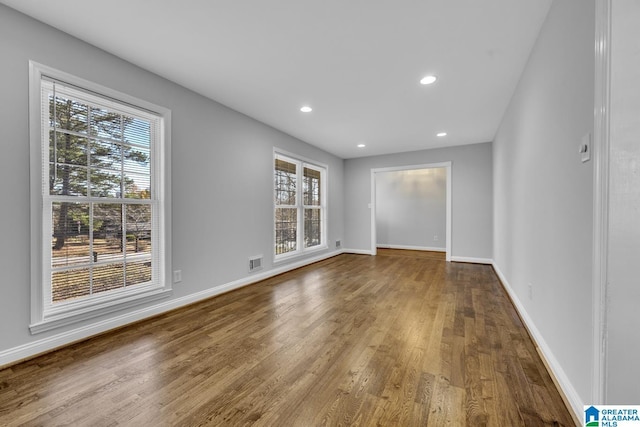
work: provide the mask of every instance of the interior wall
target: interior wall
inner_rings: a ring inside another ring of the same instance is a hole
[[[609,160],[610,164],[609,223],[608,307],[607,316],[608,324],[606,401],[610,404],[640,404],[640,389],[637,382],[640,377],[640,365],[637,358],[640,353],[640,317],[637,312],[640,299],[640,287],[636,268],[640,251],[640,87],[640,46],[638,42],[640,38],[640,3],[636,0],[611,0],[611,26],[610,145]]]
[[[170,109],[172,113],[172,268],[182,270],[182,282],[174,285],[171,301],[184,301],[235,281],[248,278],[248,257],[264,254],[264,273],[274,269],[273,256],[273,148],[277,147],[328,166],[328,249],[311,257],[331,253],[337,240],[343,239],[343,160],[208,99],[6,7],[0,4],[0,94],[0,136],[5,160],[0,170],[0,194],[4,203],[0,213],[0,227],[4,248],[0,268],[3,273],[0,303],[0,355],[41,341],[44,348],[57,337],[71,337],[71,333],[150,306],[138,307],[71,326],[31,336],[28,327],[30,319],[29,127],[28,123],[29,59]],[[301,259],[277,264],[278,269]]]
[[[371,169],[428,164],[452,161],[452,231],[451,256],[456,257],[491,261],[493,249],[492,242],[493,237],[492,210],[493,197],[492,180],[492,143],[475,144],[352,159],[345,160],[345,247],[355,252],[367,253],[371,252]]]
[[[445,250],[446,246],[446,168],[430,168],[426,169],[380,172],[375,173],[376,209],[376,234],[378,246],[428,250]]]
[[[578,151],[582,137],[594,130],[594,66],[595,4],[593,0],[554,1],[494,141],[494,264],[506,282],[529,324],[576,411],[582,411],[582,403],[588,403],[591,394],[592,350],[592,292],[593,162],[582,163]]]

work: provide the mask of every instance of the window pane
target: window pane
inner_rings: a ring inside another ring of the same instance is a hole
[[[143,174],[150,175],[150,152],[148,149],[125,147],[124,152],[124,170],[139,174]]]
[[[81,269],[77,269],[58,272],[53,273],[52,278],[52,303],[60,302],[90,295],[91,294],[90,283],[90,272],[89,268],[83,268]]]
[[[91,166],[94,168],[110,169],[121,170],[122,160],[121,144],[115,142],[98,140],[91,140]]]
[[[124,178],[125,194],[125,198],[142,199],[151,199],[151,184],[149,175],[142,175],[125,172]]]
[[[304,239],[305,247],[309,247],[316,246],[321,244],[321,210],[313,208],[311,209],[304,209]]]
[[[320,188],[320,184],[321,172],[316,170],[304,167],[304,204],[308,206],[320,206],[320,195],[321,197]]]
[[[89,203],[82,203],[53,202],[52,207],[52,257],[51,261],[52,267],[68,266],[86,264],[91,262],[89,231]]]
[[[96,266],[93,269],[93,274],[92,293],[94,294],[116,289],[123,288],[124,286],[124,263],[116,263],[112,264]]]
[[[131,286],[145,283],[151,281],[152,277],[151,266],[151,261],[138,262],[127,263],[126,268],[126,286]]]
[[[125,205],[126,214],[127,242],[127,259],[131,259],[133,254],[138,254],[142,253],[151,254],[151,232],[152,228],[151,213],[151,205],[139,205]]]
[[[54,104],[52,95],[49,96],[49,126],[79,133],[87,133],[88,111],[88,106],[78,101],[57,95],[55,105]]]
[[[122,117],[120,114],[111,112],[105,109],[103,109],[92,107],[91,109],[90,124],[89,122],[91,135],[109,139],[120,140],[122,139]]]
[[[297,250],[297,208],[276,208],[275,213],[275,231],[276,235],[275,240],[275,251],[276,255],[285,253]]]
[[[56,165],[51,162],[49,169],[50,177],[49,182],[50,190],[50,194],[55,195],[87,196],[87,169],[84,167],[77,167],[66,165]]]
[[[149,121],[136,118],[125,118],[124,140],[125,142],[143,146],[146,147],[150,147],[151,133],[151,127]]]
[[[296,205],[297,173],[296,171],[297,165],[280,159],[275,159],[275,201],[276,205]]]
[[[62,164],[85,166],[88,164],[87,159],[88,139],[86,138],[59,132],[50,131],[50,153],[49,157],[51,162]]]
[[[123,260],[124,255],[122,237],[122,204],[114,204],[103,203],[99,204],[94,204],[93,213],[93,254],[95,262]]]
[[[122,197],[121,177],[121,173],[122,172],[104,169],[93,169],[91,172],[91,195],[94,197]]]

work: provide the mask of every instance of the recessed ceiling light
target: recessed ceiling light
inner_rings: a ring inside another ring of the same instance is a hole
[[[437,79],[437,77],[433,75],[427,75],[420,80],[420,83],[424,85],[428,85],[434,83]]]
[[[366,147],[366,145],[362,143],[361,143],[357,145],[358,148],[362,148]]]
[[[300,111],[306,113],[311,112],[312,110],[312,108],[308,106],[304,106],[300,108]]]
[[[440,132],[439,134],[438,132],[436,136],[441,137],[443,137],[447,135],[447,133],[445,132]]]

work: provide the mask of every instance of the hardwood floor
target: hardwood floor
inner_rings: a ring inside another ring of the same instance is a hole
[[[338,425],[347,426],[575,426],[514,309],[490,266],[444,262],[444,254],[380,249],[377,257],[345,254],[92,339],[0,371],[0,425],[177,426],[213,425],[300,426]]]

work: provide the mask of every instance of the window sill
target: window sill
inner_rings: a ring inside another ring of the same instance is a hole
[[[323,245],[315,247],[306,249],[302,252],[298,251],[288,254],[279,255],[274,257],[274,264],[284,263],[284,262],[304,257],[308,255],[314,254],[328,249],[328,245]]]
[[[107,298],[98,300],[91,303],[80,305],[76,308],[45,313],[43,320],[39,322],[31,324],[29,327],[32,335],[40,333],[83,321],[114,312],[150,302],[170,296],[172,292],[172,289],[157,288],[149,289],[133,294],[129,293],[116,297]]]

